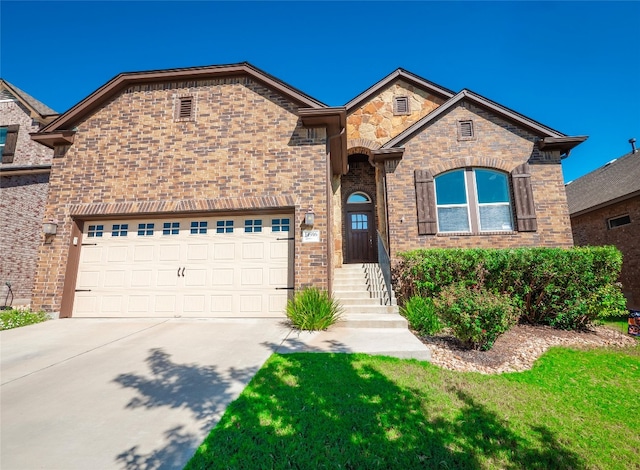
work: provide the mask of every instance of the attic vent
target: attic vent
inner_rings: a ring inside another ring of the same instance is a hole
[[[475,137],[473,125],[473,121],[469,120],[467,121],[458,121],[458,140],[473,140]]]
[[[182,119],[186,119],[191,118],[192,114],[193,105],[193,101],[192,97],[186,97],[180,99],[179,111],[179,115],[178,117]]]
[[[620,216],[608,219],[607,221],[608,227],[609,229],[613,229],[613,228],[630,224],[631,222],[630,216],[628,214],[626,215]]]
[[[194,120],[195,116],[195,100],[193,96],[182,96],[178,97],[175,103],[175,119],[178,121],[187,121]]]
[[[406,95],[401,97],[394,97],[393,106],[393,111],[394,115],[406,115],[410,114],[409,99]]]
[[[4,90],[0,91],[0,101],[14,101],[16,100],[15,96],[7,90],[5,88]]]

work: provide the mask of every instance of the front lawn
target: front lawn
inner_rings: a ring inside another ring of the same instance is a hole
[[[384,469],[440,468],[445,469],[479,468],[574,469],[590,468],[613,469],[637,468],[640,457],[640,434],[637,429],[640,412],[640,350],[640,346],[632,349],[582,351],[554,348],[543,356],[531,371],[493,376],[444,370],[428,363],[377,356],[313,353],[272,356],[226,413],[187,465],[187,469],[223,468]]]

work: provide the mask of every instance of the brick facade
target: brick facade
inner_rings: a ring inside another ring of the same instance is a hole
[[[620,280],[623,286],[623,291],[627,300],[627,307],[633,309],[640,309],[640,244],[639,240],[640,226],[640,195],[632,198],[597,209],[571,218],[573,236],[576,245],[613,245],[619,248],[623,254],[623,265]],[[609,229],[606,221],[613,217],[617,217],[628,214],[632,223]]]
[[[394,171],[386,175],[388,213],[391,256],[398,252],[417,248],[490,247],[548,246],[569,247],[573,245],[559,152],[539,152],[535,146],[536,136],[477,106],[462,102],[441,116],[434,122],[404,144],[405,150],[402,160]],[[528,160],[531,170],[531,178],[538,228],[536,232],[515,232],[488,234],[456,234],[418,235],[416,196],[414,181],[414,170],[419,169],[428,169],[435,175],[455,168],[474,167],[486,167],[503,171],[507,173]],[[457,122],[463,120],[473,120],[476,137],[472,140],[458,140]]]
[[[37,174],[28,174],[9,176],[9,172],[0,173],[0,251],[2,255],[2,262],[0,266],[0,305],[3,305],[8,292],[6,282],[10,283],[14,297],[13,306],[30,304],[38,250],[42,236],[42,219],[47,196],[49,176],[48,172]],[[28,134],[39,131],[40,125],[31,118],[30,111],[18,101],[1,101],[0,106],[0,127],[19,124],[18,135],[13,162],[0,164],[0,170],[51,163],[53,151],[33,141]]]
[[[328,161],[325,132],[321,129],[310,131],[303,128],[296,113],[298,105],[246,76],[193,82],[187,83],[162,83],[154,86],[130,87],[78,124],[74,143],[64,157],[54,159],[49,196],[45,217],[59,220],[58,234],[51,244],[41,245],[33,304],[48,311],[60,311],[66,266],[70,251],[73,211],[80,220],[84,215],[100,213],[115,216],[141,211],[152,214],[227,211],[242,209],[256,210],[284,205],[295,213],[296,238],[294,264],[296,288],[312,284],[324,289],[328,288],[329,250],[328,237],[329,205],[327,185]],[[315,229],[320,231],[321,243],[299,244],[304,213],[311,207],[316,215]],[[195,119],[175,120],[176,99],[191,96],[195,104]]]

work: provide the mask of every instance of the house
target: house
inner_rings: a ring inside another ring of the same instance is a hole
[[[53,151],[31,140],[29,134],[38,131],[58,115],[55,111],[5,80],[0,78],[0,251],[2,255],[2,262],[0,266],[0,306],[10,305],[17,306],[30,304],[38,251],[41,241],[42,219],[47,196],[50,169]]]
[[[66,316],[280,316],[290,292],[311,285],[332,291],[335,273],[343,263],[371,263],[414,247],[572,246],[572,239],[560,162],[585,136],[567,136],[470,91],[456,93],[399,68],[342,107],[330,107],[248,63],[226,65],[119,74],[31,138],[55,151],[45,219],[55,222],[40,249],[34,300],[37,307]]]
[[[619,248],[623,255],[623,264],[620,279],[629,309],[640,309],[640,209],[640,154],[635,147],[635,139],[631,139],[632,148],[631,152],[567,184],[566,189],[574,241],[576,245],[613,245]]]

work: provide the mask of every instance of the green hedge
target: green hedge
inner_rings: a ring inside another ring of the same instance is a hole
[[[614,246],[601,247],[579,247],[568,249],[552,248],[486,249],[434,249],[416,250],[399,254],[400,261],[394,266],[394,288],[401,304],[413,296],[436,297],[445,286],[461,283],[469,288],[482,289],[511,296],[515,305],[522,313],[522,319],[530,323],[545,324],[566,329],[584,328],[607,317],[625,314],[625,300],[617,283],[622,263],[622,255]]]

